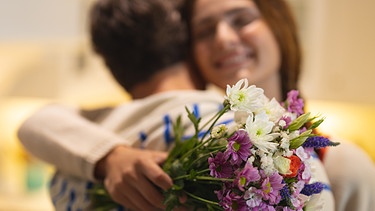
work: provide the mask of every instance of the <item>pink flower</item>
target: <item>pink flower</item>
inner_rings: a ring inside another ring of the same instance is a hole
[[[248,207],[246,205],[246,201],[240,196],[235,194],[235,193],[228,191],[224,197],[220,200],[219,205],[226,211],[247,211],[248,209]]]
[[[288,127],[292,121],[291,117],[289,116],[282,116],[280,120],[281,121],[282,119],[285,123],[285,126],[284,124],[283,129],[289,128]]]
[[[210,171],[210,175],[217,178],[230,178],[233,173],[232,167],[227,161],[223,152],[218,152],[214,158],[210,157],[208,159],[209,167]]]
[[[251,146],[252,148],[252,143],[250,142],[250,138],[245,130],[239,130],[235,132],[235,134],[228,139],[228,144],[227,149],[225,152],[227,158],[231,157],[231,160],[232,164],[239,164],[242,162],[247,160],[251,153],[250,150]]]
[[[258,181],[261,178],[257,169],[253,167],[250,163],[246,163],[246,164],[242,170],[238,172],[236,178],[234,182],[238,187],[241,191],[245,191],[244,187],[248,186],[250,182]]]
[[[287,95],[287,108],[289,112],[296,113],[297,115],[298,116],[304,113],[303,109],[304,105],[303,99],[299,98],[298,99],[299,92],[296,90],[291,90]]]
[[[261,175],[263,179],[263,181],[261,185],[261,189],[256,191],[262,196],[264,200],[268,200],[271,205],[274,205],[280,202],[281,198],[280,191],[283,187],[285,184],[282,183],[283,177],[276,172],[272,173],[270,176],[266,176],[263,171],[261,171]]]

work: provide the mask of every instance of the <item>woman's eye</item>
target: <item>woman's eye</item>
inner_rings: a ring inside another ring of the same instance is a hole
[[[195,39],[204,39],[209,38],[214,35],[216,31],[215,26],[215,24],[210,24],[208,25],[203,25],[199,27],[197,27],[194,31],[193,35]]]
[[[241,14],[237,14],[232,17],[231,24],[233,27],[240,28],[252,22],[258,18],[254,15],[249,13],[244,14],[244,13]]]

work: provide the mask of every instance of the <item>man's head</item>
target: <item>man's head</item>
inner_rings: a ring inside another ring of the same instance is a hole
[[[179,1],[173,0],[98,0],[94,5],[91,12],[90,21],[90,29],[93,46],[96,52],[101,55],[115,78],[126,90],[130,91],[136,84],[147,81],[151,76],[165,68],[184,60],[187,50],[187,35],[185,27],[180,18],[178,8],[180,4]]]

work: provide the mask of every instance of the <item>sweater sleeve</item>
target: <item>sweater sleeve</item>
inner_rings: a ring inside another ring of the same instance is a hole
[[[28,152],[44,161],[53,165],[58,169],[69,174],[94,181],[94,169],[96,162],[106,155],[113,147],[126,143],[119,137],[110,131],[106,130],[98,125],[93,121],[89,121],[90,117],[83,116],[84,114],[77,109],[72,107],[63,106],[55,104],[51,104],[44,107],[35,113],[22,124],[18,131],[18,136],[21,142]]]

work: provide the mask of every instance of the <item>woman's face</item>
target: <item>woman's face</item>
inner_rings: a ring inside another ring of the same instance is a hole
[[[208,81],[222,88],[226,87],[227,84],[235,84],[240,78],[247,78],[251,84],[254,84],[264,89],[273,81],[279,81],[280,54],[278,45],[271,31],[268,26],[262,18],[255,4],[250,0],[197,0],[194,9],[194,14],[192,20],[193,52],[195,60],[204,78]]]

